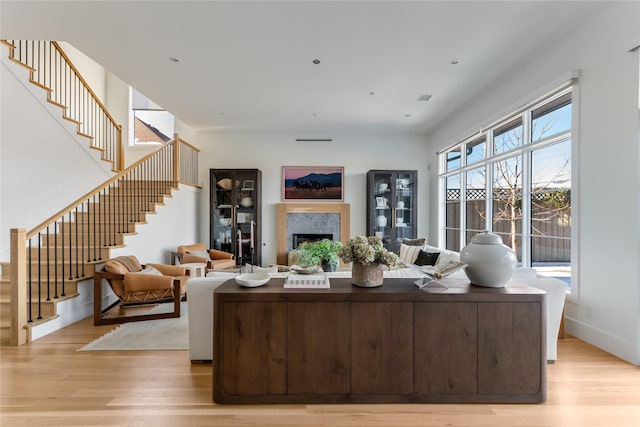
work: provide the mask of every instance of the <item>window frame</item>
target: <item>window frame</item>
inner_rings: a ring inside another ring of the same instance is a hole
[[[570,141],[571,157],[571,230],[570,234],[571,248],[570,260],[571,272],[571,285],[567,292],[568,301],[578,299],[579,286],[578,275],[578,224],[577,211],[575,207],[579,206],[577,183],[578,134],[577,127],[579,90],[576,79],[572,79],[556,89],[513,111],[473,134],[438,152],[438,218],[439,242],[443,242],[443,247],[447,247],[446,232],[454,229],[446,225],[446,179],[456,175],[459,177],[461,191],[459,203],[460,211],[457,223],[458,245],[461,250],[468,242],[467,235],[467,173],[484,166],[486,175],[485,180],[486,197],[485,230],[493,230],[493,167],[498,162],[521,156],[523,169],[522,174],[522,248],[521,265],[530,267],[532,263],[532,241],[534,237],[531,224],[532,168],[532,152],[565,141]],[[533,142],[531,124],[534,119],[532,112],[536,111],[538,117],[562,107],[566,102],[557,101],[568,96],[571,106],[570,128]],[[493,132],[518,121],[522,124],[523,134],[521,144],[496,155]],[[466,146],[485,138],[485,159],[467,164]],[[447,170],[447,154],[456,151],[460,153],[459,166]]]

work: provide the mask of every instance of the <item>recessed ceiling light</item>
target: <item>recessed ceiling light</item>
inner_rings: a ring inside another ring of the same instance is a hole
[[[320,115],[320,114],[316,112],[317,113],[312,113],[312,116],[316,117]]]
[[[218,114],[221,116],[226,116],[226,112],[219,112]]]
[[[318,59],[314,59],[312,62],[317,65],[318,64],[320,64],[320,60]]]
[[[428,101],[432,96],[433,95],[427,94],[423,94],[416,100],[421,101]]]
[[[404,117],[408,117],[407,118],[411,117],[411,114],[405,114]]]
[[[451,61],[450,59],[450,64],[453,65],[458,65],[460,61],[459,59],[452,59]]]
[[[371,91],[370,93],[369,91],[369,95],[374,96],[376,95],[376,92],[375,91]]]
[[[174,63],[179,63],[180,61],[181,60],[175,57],[169,57],[168,60]]]

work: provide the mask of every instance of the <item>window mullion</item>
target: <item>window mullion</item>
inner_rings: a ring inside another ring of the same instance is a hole
[[[467,214],[466,203],[467,198],[466,196],[467,190],[467,186],[466,171],[462,170],[460,173],[460,231],[460,237],[459,235],[460,243],[460,248],[463,248],[466,244],[467,225],[466,218]]]
[[[485,229],[493,232],[493,163],[487,159],[485,162],[485,170],[486,206]],[[487,131],[487,137],[488,153],[495,153],[493,128]]]

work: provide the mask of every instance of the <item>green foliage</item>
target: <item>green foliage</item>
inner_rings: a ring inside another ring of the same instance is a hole
[[[323,239],[315,242],[306,242],[298,246],[297,250],[300,254],[299,263],[306,265],[314,265],[323,262],[327,262],[337,264],[339,260],[338,254],[342,245],[340,241],[335,241],[327,239]]]

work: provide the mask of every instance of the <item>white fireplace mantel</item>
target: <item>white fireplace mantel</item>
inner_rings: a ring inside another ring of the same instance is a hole
[[[345,203],[278,203],[276,213],[277,263],[283,265],[287,265],[287,215],[291,213],[307,213],[311,214],[324,213],[337,213],[340,217],[340,241],[344,244],[350,239],[350,205]]]

